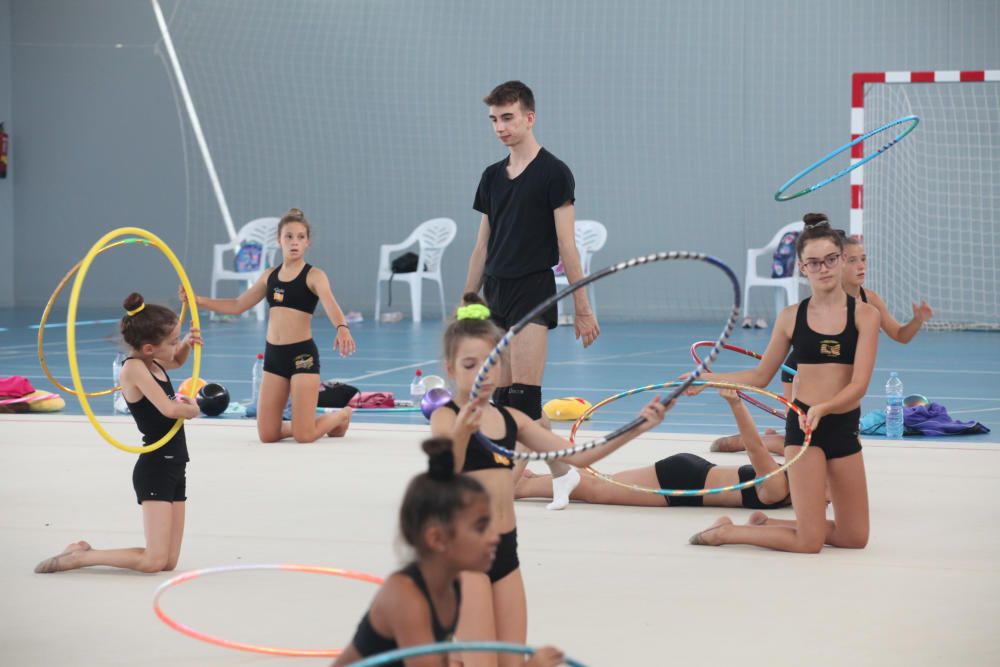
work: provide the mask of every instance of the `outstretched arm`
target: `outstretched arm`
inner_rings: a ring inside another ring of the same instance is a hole
[[[734,417],[748,456],[756,476],[761,476],[772,472],[780,467],[768,450],[746,406],[735,390],[731,389],[720,389],[719,393],[727,401]],[[784,475],[778,475],[760,484],[758,496],[763,503],[770,503],[777,502],[786,497],[789,491],[787,480]]]
[[[870,304],[879,311],[881,328],[890,338],[899,343],[908,344],[922,327],[924,323],[933,317],[933,311],[926,301],[922,301],[918,304],[913,302],[912,307],[914,316],[908,323],[902,324],[895,319],[889,311],[885,302],[877,293],[867,289],[866,293]]]
[[[249,310],[266,297],[266,285],[267,279],[273,268],[266,272],[248,289],[235,299],[214,299],[207,297],[195,295],[195,301],[197,306],[213,312],[230,315],[238,315]],[[180,285],[178,294],[183,302],[187,302],[187,296],[184,287]]]
[[[657,395],[640,412],[640,416],[644,418],[644,422],[626,433],[615,438],[602,446],[579,452],[562,460],[566,463],[579,467],[586,467],[603,458],[627,443],[661,423],[665,415],[674,405],[676,401],[672,401],[666,406],[661,404]],[[546,429],[523,413],[513,408],[507,408],[518,423],[518,441],[535,452],[546,452],[569,448],[573,446],[569,441]]]
[[[775,322],[771,338],[761,360],[755,368],[749,370],[727,373],[705,373],[700,378],[706,381],[730,382],[749,385],[757,387],[764,387],[768,385],[786,358],[791,345],[791,338],[798,306],[795,304],[782,310]],[[703,387],[695,386],[686,391],[689,395],[700,393]]]

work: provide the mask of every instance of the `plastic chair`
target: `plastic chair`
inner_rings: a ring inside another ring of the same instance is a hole
[[[592,256],[605,245],[607,238],[607,229],[602,223],[592,220],[576,220],[575,225],[575,240],[580,258],[581,267],[584,276],[589,275],[591,271],[591,264]],[[556,275],[555,280],[557,291],[569,285],[568,278],[564,275]],[[596,303],[592,284],[587,289],[592,310],[596,314]],[[558,301],[559,321],[563,322],[563,306],[565,299]]]
[[[770,261],[782,238],[787,232],[801,232],[803,228],[802,220],[786,225],[779,230],[765,247],[747,250],[746,274],[744,280],[743,311],[744,318],[748,317],[749,295],[751,287],[767,287],[779,289],[775,293],[775,318],[783,308],[799,301],[799,285],[808,285],[808,281],[800,276],[797,267],[793,276],[782,278],[770,278],[770,266],[766,276],[757,275],[757,259],[763,256]]]
[[[421,223],[403,242],[396,244],[384,244],[380,246],[380,255],[376,287],[375,320],[379,321],[381,310],[381,283],[392,278],[393,282],[404,282],[409,285],[414,322],[421,322],[422,298],[422,287],[424,279],[437,282],[441,304],[442,320],[445,316],[445,303],[441,272],[441,265],[444,252],[448,245],[454,240],[457,230],[455,221],[448,218],[435,218]],[[415,244],[419,244],[417,271],[392,274],[390,253],[404,250]]]
[[[280,249],[277,236],[277,230],[280,220],[276,217],[254,219],[242,226],[234,240],[228,243],[214,245],[211,287],[211,298],[217,298],[217,284],[222,281],[241,281],[247,289],[252,286],[268,268],[275,265],[275,259]],[[233,266],[233,260],[244,242],[256,242],[262,246],[260,267],[256,271],[239,272],[227,267],[224,256],[228,252],[233,252],[233,257],[228,266]],[[253,310],[258,320],[266,319],[265,301],[261,301]]]

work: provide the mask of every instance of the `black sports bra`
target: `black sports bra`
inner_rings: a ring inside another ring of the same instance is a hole
[[[791,342],[797,364],[853,364],[858,340],[858,333],[855,322],[855,308],[856,302],[853,297],[847,296],[847,320],[844,330],[838,334],[820,334],[810,329],[807,320],[807,311],[811,297],[805,299],[799,304]]]
[[[473,435],[467,444],[465,459],[463,463],[462,472],[468,472],[487,469],[513,469],[513,461],[509,458],[488,449]],[[503,438],[497,444],[509,450],[514,450],[516,445],[517,425],[513,418],[505,407],[497,405],[496,407],[500,412],[504,420],[506,432]],[[445,405],[458,413],[460,408],[452,400]]]
[[[750,509],[772,509],[785,507],[791,504],[790,494],[778,502],[767,504],[763,503],[759,498],[756,485],[741,489],[742,507]],[[755,470],[752,465],[743,465],[738,468],[738,473],[739,481],[742,483],[755,479],[757,475]],[[787,471],[785,475],[787,481]]]
[[[297,310],[311,314],[315,311],[318,300],[318,296],[309,289],[306,280],[312,265],[305,264],[302,270],[293,280],[286,282],[280,280],[278,276],[283,265],[275,268],[268,276],[266,298],[270,307],[283,307]]]
[[[440,623],[425,581],[416,563],[412,563],[398,573],[410,577],[423,594],[427,601],[431,612],[432,630],[435,642],[442,642],[451,641],[453,636],[458,617],[457,610],[460,606],[461,598],[461,589],[458,581],[453,582],[457,599],[456,614],[449,625],[445,626]],[[399,647],[394,639],[384,637],[375,631],[370,623],[370,611],[364,615],[358,626],[352,642],[355,649],[364,657],[393,650]],[[388,667],[403,667],[403,661],[389,663]]]
[[[177,421],[162,415],[145,394],[138,402],[126,402],[139,430],[143,435],[143,444],[148,445],[160,440]],[[182,426],[169,441],[158,449],[140,455],[140,457],[170,460],[177,462],[188,462],[189,458],[184,427]],[[154,363],[163,373],[166,379],[161,381],[151,373],[152,377],[170,399],[174,401],[175,393],[171,381],[164,368],[154,360]],[[123,363],[139,359],[132,357],[127,357]]]

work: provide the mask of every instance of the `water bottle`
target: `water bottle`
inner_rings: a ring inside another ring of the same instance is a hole
[[[425,393],[425,388],[422,376],[422,370],[417,369],[413,380],[410,386],[410,392],[411,396],[416,403],[419,403]]]
[[[258,401],[261,383],[263,376],[264,355],[262,353],[258,353],[252,369],[252,381],[251,388],[252,394],[250,404],[256,407]]]
[[[129,414],[130,411],[121,391],[115,391],[113,394],[113,414]],[[123,353],[120,352],[115,355],[113,362],[113,386],[119,386],[120,374],[124,361],[128,357]]]
[[[903,391],[903,384],[896,372],[891,372],[889,380],[886,385],[886,407],[885,411],[886,421],[886,437],[894,439],[903,437],[904,426]]]

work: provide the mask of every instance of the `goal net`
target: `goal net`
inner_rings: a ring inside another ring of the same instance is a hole
[[[901,116],[913,114],[922,119],[917,129],[887,155],[867,163],[852,180],[852,233],[863,235],[868,258],[867,284],[882,296],[895,317],[904,322],[912,318],[911,302],[926,299],[936,313],[928,327],[951,329],[977,328],[1000,329],[1000,103],[1000,71],[973,72],[894,72],[855,74],[853,134],[865,133]],[[877,150],[884,137],[876,136],[864,145],[864,154]]]

